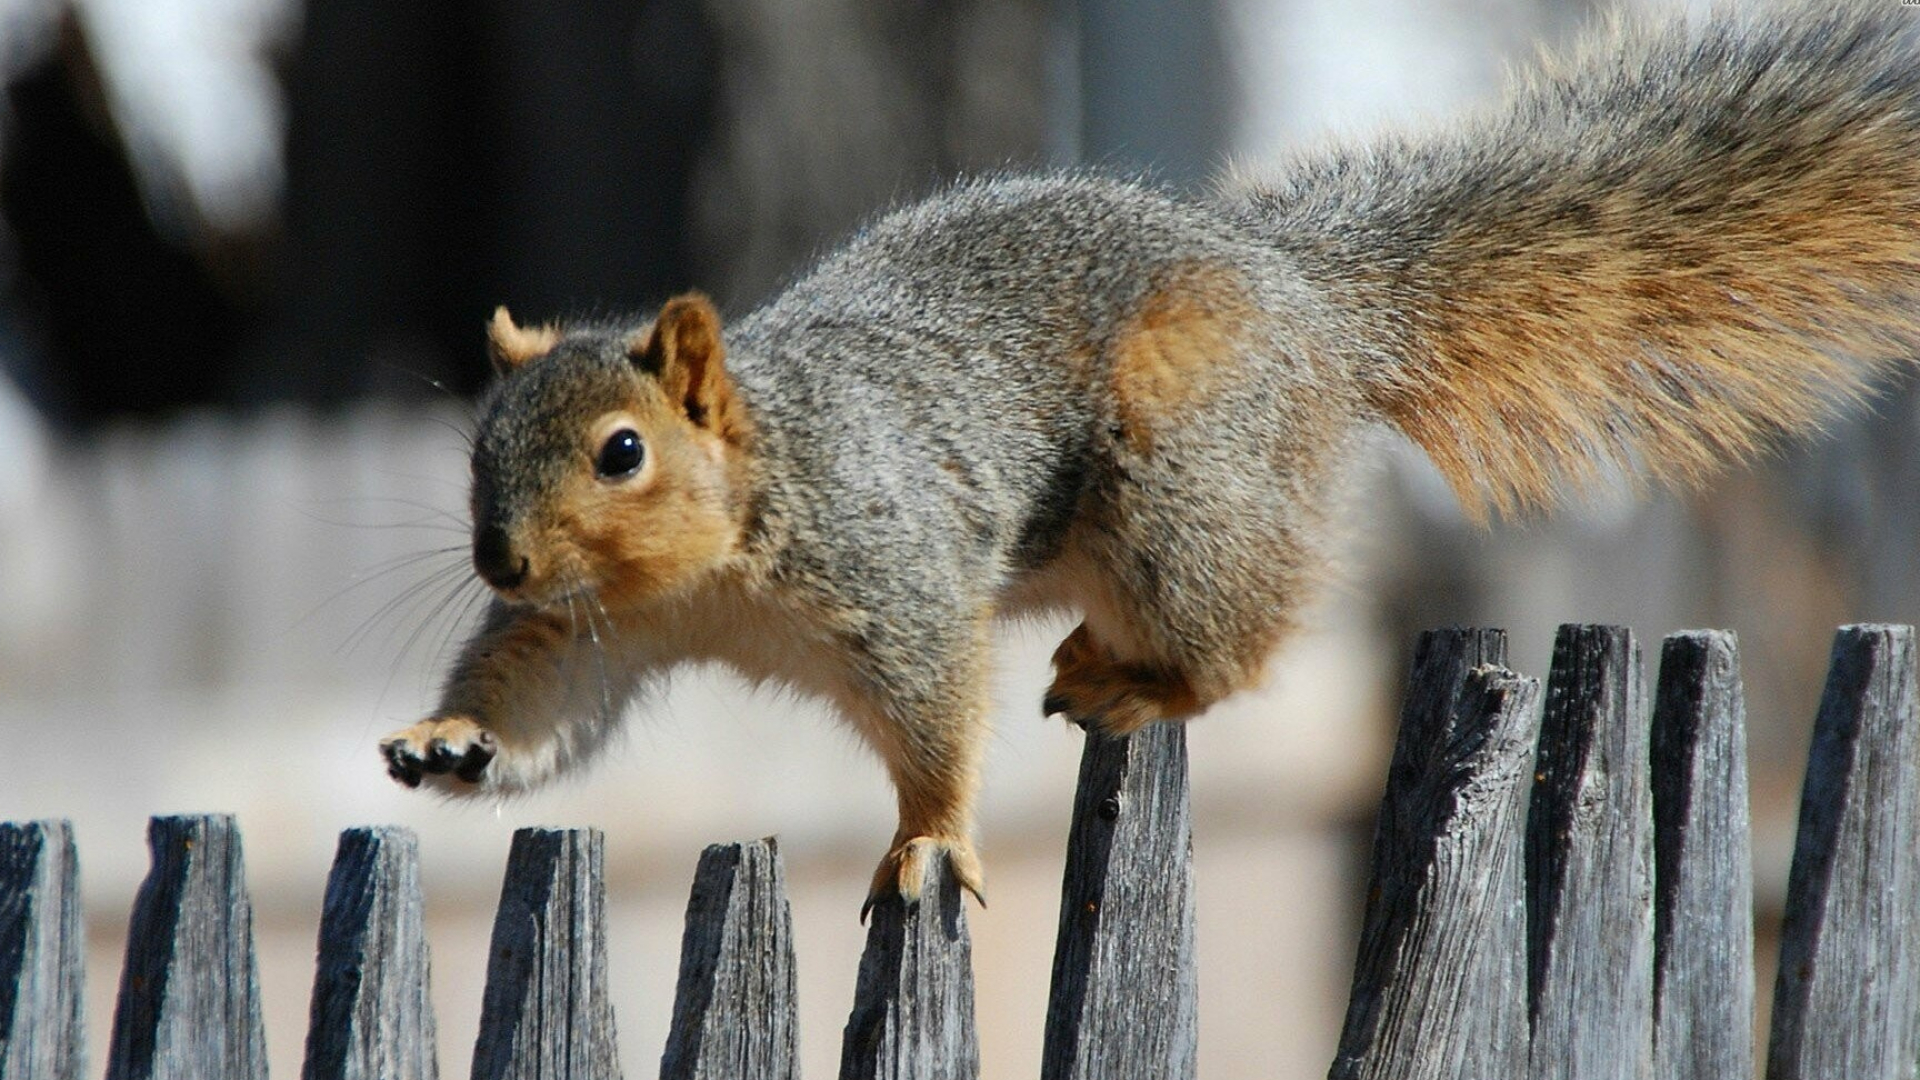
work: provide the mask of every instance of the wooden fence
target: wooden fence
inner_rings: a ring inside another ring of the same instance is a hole
[[[1499,631],[1445,630],[1421,638],[1379,818],[1352,995],[1332,1078],[1729,1080],[1754,1075],[1751,880],[1741,703],[1732,635],[1688,632],[1667,638],[1650,709],[1634,636],[1616,627],[1563,627],[1546,687],[1508,671]],[[1910,1080],[1920,1059],[1920,750],[1913,635],[1906,627],[1860,626],[1841,630],[1811,744],[1765,1070],[1772,1080]],[[1125,741],[1089,736],[1073,813],[1041,1073],[1050,1078],[1176,1078],[1196,1075],[1193,889],[1183,728],[1158,724]],[[148,833],[153,866],[136,899],[106,1065],[107,1078],[262,1078],[266,1071],[240,836],[231,817],[155,818]],[[619,1077],[613,1011],[608,998],[600,833],[525,829],[515,834],[495,923],[472,1072],[475,1078]],[[415,842],[404,828],[347,831],[326,888],[303,1077],[402,1080],[438,1076]],[[662,1078],[794,1077],[797,1073],[794,956],[779,854],[772,840],[708,848],[695,871]],[[918,905],[875,908],[842,1043],[841,1077],[974,1077],[978,1072],[966,913],[954,881],[935,866]],[[81,1075],[81,935],[71,831],[60,821],[0,826],[0,1080]]]

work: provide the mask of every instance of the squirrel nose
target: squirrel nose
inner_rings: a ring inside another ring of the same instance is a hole
[[[474,544],[474,565],[479,576],[497,590],[510,590],[525,582],[531,563],[525,556],[517,554],[504,528],[488,525],[476,530]]]

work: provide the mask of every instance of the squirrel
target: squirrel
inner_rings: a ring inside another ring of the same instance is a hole
[[[1082,620],[1058,648],[1042,709],[1118,737],[1153,721],[1180,721],[1257,682],[1329,561],[1335,505],[1365,432],[1386,425],[1421,446],[1476,518],[1541,508],[1617,469],[1684,484],[1820,423],[1883,369],[1920,353],[1920,13],[1890,0],[1828,0],[1806,7],[1719,13],[1704,21],[1621,21],[1517,83],[1501,107],[1448,128],[1323,149],[1184,198],[1137,180],[1077,172],[973,179],[878,217],[765,305],[726,325],[702,295],[674,297],[649,320],[520,326],[501,308],[487,329],[497,378],[472,443],[472,562],[496,598],[455,662],[433,715],[381,741],[391,776],[457,794],[524,791],[593,758],[647,680],[680,663],[709,661],[826,699],[883,760],[897,794],[898,826],[867,899],[914,898],[929,861],[944,855],[964,888],[985,897],[970,823],[989,715],[990,628],[999,617],[1068,612]]]

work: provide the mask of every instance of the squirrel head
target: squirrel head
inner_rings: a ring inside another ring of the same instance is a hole
[[[490,351],[500,377],[485,407],[472,452],[473,557],[479,576],[509,601],[547,607],[585,596],[610,610],[676,594],[725,562],[737,549],[746,516],[743,474],[751,428],[725,368],[719,317],[705,297],[689,294],[668,301],[650,326],[637,330],[517,326],[502,307],[489,325]]]

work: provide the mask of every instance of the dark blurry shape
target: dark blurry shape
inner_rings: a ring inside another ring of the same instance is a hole
[[[641,313],[674,291],[699,286],[737,308],[760,298],[872,213],[966,173],[1033,166],[1045,157],[1058,10],[1042,0],[822,0],[801,6],[770,0],[590,0],[564,5],[445,0],[309,2],[287,65],[286,186],[276,236],[220,237],[204,226],[185,251],[156,234],[80,33],[71,19],[58,55],[11,89],[19,119],[6,151],[5,210],[19,236],[22,286],[35,359],[19,375],[73,418],[165,412],[190,404],[345,403],[375,393],[473,392],[485,378],[482,329],[487,313],[504,303],[525,321]]]
[[[358,0],[308,3],[287,76],[288,116],[284,255],[268,334],[243,377],[242,396],[249,400],[293,399],[335,403],[369,392],[381,382],[376,366],[390,364],[436,378],[455,347],[458,297],[478,297],[482,235],[490,221],[473,147],[483,126],[472,103],[480,76],[472,54],[478,19],[463,19],[445,2],[391,4]]]
[[[332,0],[307,5],[301,43],[289,75],[287,261],[275,318],[245,382],[245,398],[339,402],[377,390],[417,390],[428,378],[470,391],[484,375],[482,326],[493,305],[504,303],[532,321],[570,314],[637,309],[689,284],[685,213],[691,161],[705,138],[716,61],[695,0],[596,0],[558,5],[442,0]]]
[[[16,297],[33,349],[21,382],[33,388],[52,417],[80,425],[118,414],[150,415],[217,400],[234,363],[241,332],[240,304],[217,286],[204,263],[159,235],[150,220],[122,143],[107,113],[94,56],[72,16],[64,18],[56,47],[7,90],[12,114],[0,176],[0,202],[17,251]]]
[[[590,0],[556,4],[509,1],[496,3],[490,44],[497,55],[498,129],[482,133],[482,152],[492,157],[501,194],[500,242],[508,259],[498,286],[516,311],[542,319],[601,304],[623,312],[691,286],[687,206],[695,159],[709,141],[719,60],[708,28],[696,0]]]
[[[727,308],[740,310],[763,300],[870,216],[930,192],[960,174],[1031,169],[1042,162],[1048,146],[1049,62],[1060,41],[1054,4],[1035,0],[706,0],[722,59],[717,131],[694,191],[697,243],[694,255],[701,285]]]

